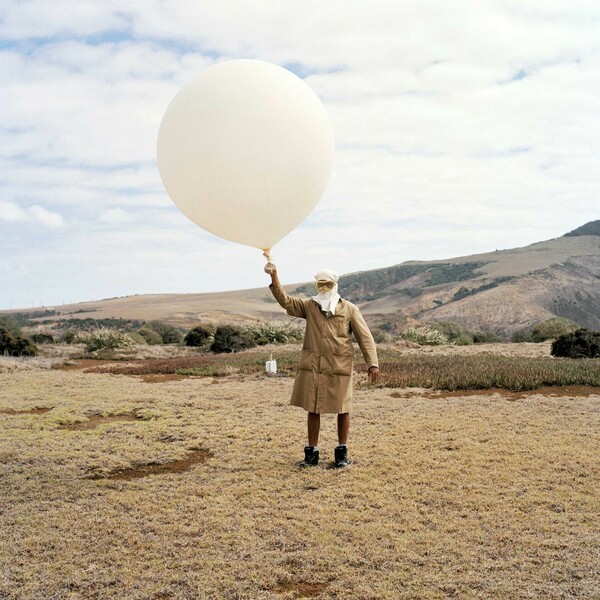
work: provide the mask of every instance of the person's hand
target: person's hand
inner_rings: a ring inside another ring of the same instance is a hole
[[[369,368],[368,373],[369,383],[375,383],[379,380],[379,376],[380,372],[378,367],[373,366]]]
[[[272,275],[276,273],[277,269],[275,264],[269,261],[265,266],[264,269],[265,273]]]

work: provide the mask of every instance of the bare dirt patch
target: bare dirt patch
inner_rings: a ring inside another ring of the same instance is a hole
[[[92,429],[102,424],[119,421],[130,421],[143,420],[143,418],[135,413],[122,413],[124,414],[102,416],[104,415],[94,415],[90,417],[85,421],[66,424],[60,427],[60,429],[77,430],[83,430]]]
[[[50,411],[55,407],[36,407],[36,408],[21,410],[8,409],[4,409],[0,410],[0,414],[18,415],[21,414],[43,414]]]
[[[501,388],[492,388],[480,390],[439,390],[441,391],[425,389],[413,390],[407,389],[391,393],[390,396],[394,398],[410,399],[416,396],[433,399],[473,397],[486,397],[498,395],[510,401],[518,400],[538,395],[555,398],[586,397],[584,398],[600,394],[600,389],[592,386],[548,386],[530,390],[514,391]]]
[[[105,474],[93,473],[86,478],[90,479],[131,480],[137,478],[166,473],[180,473],[188,470],[195,465],[204,463],[207,459],[213,455],[208,448],[192,448],[190,453],[186,458],[179,460],[166,463],[160,463],[152,462],[125,469],[118,469]]]
[[[279,594],[294,594],[290,597],[293,599],[302,598],[312,598],[320,595],[327,589],[328,585],[327,583],[307,583],[301,582],[288,581],[279,583],[274,587],[270,590]]]
[[[91,359],[79,359],[75,360],[70,360],[63,364],[55,366],[54,369],[62,371],[71,371],[84,370],[105,365],[122,364],[124,363],[122,361]]]

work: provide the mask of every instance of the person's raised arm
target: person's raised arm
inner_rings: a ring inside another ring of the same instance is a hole
[[[302,318],[306,318],[306,301],[295,297],[289,296],[281,284],[278,275],[276,265],[270,261],[269,261],[264,269],[266,273],[270,274],[272,282],[269,287],[273,295],[277,301],[286,311],[289,315]]]

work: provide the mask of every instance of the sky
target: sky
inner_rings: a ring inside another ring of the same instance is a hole
[[[595,0],[469,0],[443,3],[432,0],[354,2],[343,0],[291,2],[226,0],[94,0],[0,0],[0,309],[27,308],[146,293],[196,293],[261,287],[269,284],[260,250],[217,238],[189,221],[173,204],[162,185],[156,162],[156,138],[163,114],[177,92],[210,65],[236,58],[260,59],[286,67],[304,79],[319,96],[331,120],[336,142],[334,171],[322,199],[306,220],[272,249],[283,283],[307,282],[323,267],[341,274],[389,266],[410,260],[442,259],[522,246],[557,237],[600,216],[600,4]]]

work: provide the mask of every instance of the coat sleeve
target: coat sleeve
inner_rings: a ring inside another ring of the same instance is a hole
[[[288,295],[283,286],[271,283],[269,287],[274,297],[281,306],[287,311],[288,315],[302,318],[306,318],[306,301],[300,298],[296,298]]]
[[[367,368],[369,368],[373,366],[378,367],[378,361],[376,345],[370,330],[358,308],[353,309],[351,319],[351,329],[355,336],[364,358]]]

